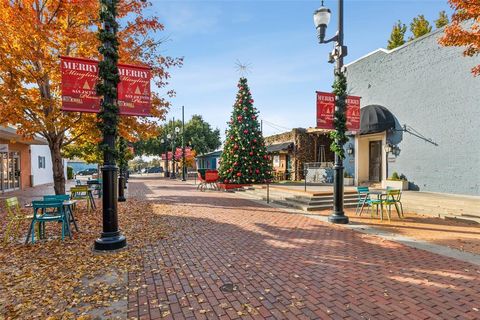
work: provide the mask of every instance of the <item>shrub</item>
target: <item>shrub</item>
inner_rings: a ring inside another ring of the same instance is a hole
[[[70,180],[74,179],[74,172],[72,167],[68,166],[67,169],[67,179]]]
[[[399,181],[405,180],[405,181],[407,180],[406,176],[402,174],[400,175],[399,176],[397,172],[393,172],[390,178],[388,178],[388,180]]]

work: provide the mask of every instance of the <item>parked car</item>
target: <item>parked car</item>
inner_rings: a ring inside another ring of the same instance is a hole
[[[99,171],[95,168],[88,168],[90,169],[83,170],[78,172],[77,175],[83,176],[97,174],[98,172]]]
[[[146,173],[161,173],[163,172],[163,168],[161,167],[153,167],[148,169],[147,169]]]

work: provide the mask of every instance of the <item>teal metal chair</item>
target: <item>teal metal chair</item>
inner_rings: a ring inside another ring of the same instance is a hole
[[[71,200],[69,195],[47,195],[43,197],[44,202],[45,201],[62,201],[62,202]],[[69,206],[64,206],[64,210],[69,216],[69,223],[73,223],[76,231],[79,232],[78,228],[72,207],[71,205],[67,205]]]
[[[67,232],[71,239],[71,236],[67,214],[65,214],[64,208],[63,201],[53,200],[51,201],[32,201],[33,212],[33,216],[28,233],[26,239],[27,244],[31,234],[31,238],[32,244],[35,243],[35,235],[34,228],[36,223],[39,223],[40,238],[45,237],[45,222],[62,222],[62,242],[64,239]]]
[[[101,178],[98,179],[88,180],[87,183],[88,186],[94,190],[97,194],[98,198],[101,198],[103,193],[103,179]]]
[[[364,205],[371,206],[372,201],[369,195],[369,187],[363,186],[358,186],[357,189],[358,200],[356,209],[355,214],[361,215],[362,214]]]

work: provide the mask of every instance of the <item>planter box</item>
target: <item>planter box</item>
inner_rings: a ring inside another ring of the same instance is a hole
[[[348,178],[344,177],[344,186],[353,186],[354,184],[354,178]]]
[[[246,186],[251,186],[251,184],[233,184],[219,183],[217,184],[220,189],[227,190],[239,189]]]
[[[388,180],[388,179],[382,181],[382,187],[385,188],[390,187],[395,189],[404,190],[408,190],[408,186],[409,184],[407,180]]]

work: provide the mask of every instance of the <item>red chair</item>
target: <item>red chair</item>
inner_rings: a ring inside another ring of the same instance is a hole
[[[205,191],[205,190],[210,188],[214,190],[219,190],[219,188],[217,184],[219,178],[218,171],[216,170],[206,170],[204,176],[202,176],[201,172],[198,172],[198,177],[200,181],[200,182],[197,188],[201,191]]]

